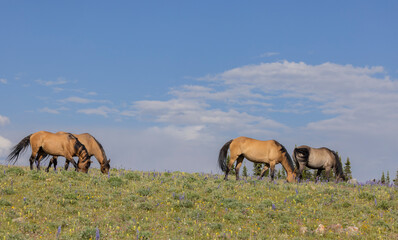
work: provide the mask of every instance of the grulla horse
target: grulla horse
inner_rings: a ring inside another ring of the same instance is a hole
[[[317,179],[323,170],[325,170],[327,180],[329,180],[331,170],[334,169],[336,177],[336,181],[346,180],[343,170],[342,165],[336,152],[324,147],[320,148],[313,148],[305,145],[301,145],[303,146],[296,147],[293,152],[293,158],[296,164],[299,180],[302,176],[302,171],[307,167],[313,169],[318,169],[316,176]]]

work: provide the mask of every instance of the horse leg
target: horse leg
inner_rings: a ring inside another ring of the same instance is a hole
[[[39,172],[40,168],[40,161],[48,155],[44,152],[45,151],[40,150],[36,158],[37,164],[37,169]]]
[[[325,169],[325,173],[327,181],[329,182],[329,180],[331,169],[332,168],[328,167]]]
[[[227,165],[227,171],[226,169],[224,180],[228,180],[228,174],[234,163],[239,156],[235,155],[232,155],[231,153],[230,159]]]
[[[30,169],[33,170],[33,165],[36,158],[36,154],[34,154],[33,151],[29,160],[30,164]]]
[[[69,157],[71,158],[66,158],[65,166],[66,170],[65,168],[66,171],[69,165],[69,162],[72,163],[75,168],[76,172],[77,171],[78,165],[73,158],[74,157]]]
[[[53,160],[57,157],[54,156],[50,159],[48,167],[44,170],[47,172],[49,172],[49,168],[50,168],[52,164],[54,164],[54,168],[55,170],[55,165],[57,164],[53,163],[57,160]]]
[[[236,166],[235,168],[236,176],[236,180],[239,180],[239,171],[242,164],[244,158],[243,156],[239,156],[237,160]]]
[[[270,171],[271,178],[271,182],[272,181],[274,180],[275,170],[275,163],[271,163],[270,166],[271,173]]]
[[[306,166],[303,164],[299,164],[299,167],[298,172],[299,170],[298,175],[298,180],[300,181],[302,177],[302,173],[304,170]]]
[[[258,180],[260,180],[264,177],[265,173],[269,168],[269,164],[265,163],[265,165],[259,177],[258,176]]]
[[[322,171],[322,169],[318,169],[317,172],[316,176],[315,183],[318,181]]]

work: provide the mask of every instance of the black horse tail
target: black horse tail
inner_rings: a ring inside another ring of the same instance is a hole
[[[11,153],[8,155],[7,160],[8,162],[12,162],[12,160],[14,165],[20,154],[26,150],[26,149],[30,144],[30,138],[32,134],[30,134],[21,140],[18,144],[13,147]]]
[[[294,162],[296,165],[297,170],[299,167],[299,163],[296,157],[297,149],[296,147],[293,152],[293,156],[292,154]]]
[[[219,166],[223,172],[227,171],[227,165],[226,160],[227,154],[229,147],[233,140],[233,139],[224,144],[224,146],[220,149],[218,161]]]
[[[335,151],[332,151],[333,155],[334,154],[336,162],[335,166],[336,170],[336,174],[337,176],[335,177],[339,177],[341,178],[345,181],[346,180],[345,176],[343,172],[343,169],[342,164],[339,157]]]

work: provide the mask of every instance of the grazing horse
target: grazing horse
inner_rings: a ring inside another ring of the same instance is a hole
[[[108,159],[102,146],[93,136],[88,133],[85,133],[81,134],[71,134],[74,136],[86,147],[90,159],[93,155],[97,160],[100,163],[101,167],[100,169],[102,173],[106,174],[109,172],[110,166],[110,159]],[[52,164],[54,164],[54,169],[56,169],[57,161],[58,156],[53,156],[53,157],[50,161],[48,166],[46,169],[47,173]],[[65,168],[66,170],[69,166],[69,162],[70,161],[66,160],[65,164]],[[65,132],[59,132],[56,134],[60,133],[61,134]]]
[[[325,170],[328,181],[331,169],[334,169],[336,176],[336,181],[344,180],[345,182],[346,179],[344,175],[342,165],[336,152],[324,147],[320,148],[312,148],[303,144],[302,146],[296,147],[293,152],[293,158],[295,162],[298,169],[298,178],[301,178],[303,170],[307,167],[313,169],[318,169],[317,174],[317,179],[323,170]]]
[[[48,155],[59,156],[63,156],[74,165],[77,171],[85,172],[87,173],[91,163],[88,153],[84,145],[80,143],[78,139],[69,133],[56,134],[44,131],[40,131],[29,135],[22,139],[17,145],[13,147],[12,151],[7,158],[8,162],[14,161],[13,163],[15,164],[21,152],[25,151],[28,146],[30,145],[32,149],[32,153],[30,159],[30,169],[33,170],[33,163],[37,160],[37,169],[40,170],[40,161]],[[75,162],[73,158],[75,155],[80,157],[78,163]]]
[[[281,163],[287,173],[287,182],[295,182],[296,175],[294,171],[294,167],[293,162],[285,147],[278,142],[274,140],[262,141],[246,137],[239,137],[229,141],[220,149],[218,161],[220,167],[225,173],[225,180],[227,180],[229,172],[235,161],[237,161],[235,170],[236,172],[236,179],[239,180],[239,170],[242,164],[244,158],[256,163],[265,163],[265,167],[263,169],[259,178],[260,180],[264,175],[266,170],[270,167],[271,175],[271,181],[273,181],[275,173],[275,164]],[[227,150],[230,149],[230,159],[227,165],[226,161]]]

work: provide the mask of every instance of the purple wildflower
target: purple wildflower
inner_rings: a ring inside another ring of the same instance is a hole
[[[61,229],[61,225],[60,225],[57,230],[56,238],[58,239],[60,235]]]
[[[96,231],[96,240],[99,240],[100,238],[100,232],[97,226]]]
[[[110,172],[108,170],[108,180],[110,177]]]
[[[298,193],[298,189],[294,190],[296,191],[296,196]]]
[[[274,203],[272,203],[272,209],[275,210],[276,210],[276,207]]]
[[[375,206],[377,206],[377,199],[375,197]]]
[[[287,198],[285,198],[284,202],[286,205],[287,199]]]

